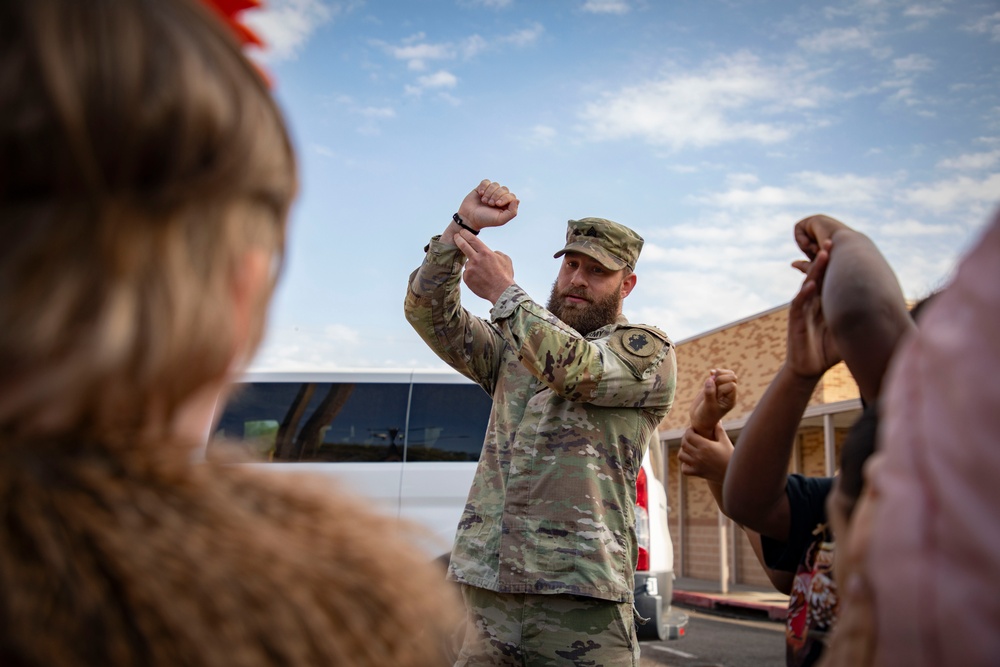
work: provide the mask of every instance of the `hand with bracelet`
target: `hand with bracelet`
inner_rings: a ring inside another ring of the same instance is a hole
[[[475,235],[483,228],[502,226],[514,218],[517,214],[519,201],[508,188],[485,178],[464,199],[441,238],[443,243],[453,243],[452,236],[462,228]]]
[[[495,303],[504,290],[513,283],[513,267],[511,259],[503,253],[491,250],[485,243],[476,237],[482,228],[502,226],[516,216],[519,201],[507,187],[486,178],[466,197],[441,237],[441,242],[455,244],[467,258],[462,279],[476,295]]]

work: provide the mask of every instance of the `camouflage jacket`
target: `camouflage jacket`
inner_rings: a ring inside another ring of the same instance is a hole
[[[473,586],[509,593],[568,593],[622,602],[632,602],[634,565],[638,554],[635,530],[636,477],[650,437],[671,406],[675,389],[676,363],[672,345],[664,333],[650,326],[629,325],[624,317],[584,338],[512,284],[492,308],[490,322],[469,314],[460,304],[460,276],[465,257],[455,248],[433,238],[422,266],[411,275],[405,305],[407,318],[419,334],[444,361],[483,387],[495,399],[484,445],[468,501],[458,527],[448,577]]]

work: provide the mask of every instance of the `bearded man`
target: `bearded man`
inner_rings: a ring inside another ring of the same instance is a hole
[[[468,629],[455,666],[581,664],[635,667],[640,663],[633,603],[633,576],[638,551],[635,530],[636,477],[650,437],[673,403],[677,361],[670,339],[655,327],[627,323],[621,305],[636,285],[635,265],[644,240],[625,226],[599,217],[569,221],[565,247],[554,255],[563,259],[546,309],[534,301],[514,282],[512,260],[506,255],[492,250],[477,237],[482,228],[502,226],[517,216],[519,200],[506,186],[484,179],[465,199],[442,234],[431,239],[423,263],[410,277],[405,306],[407,320],[442,360],[483,387],[493,398],[492,413],[476,475],[458,529],[449,567],[449,579],[460,583],[468,612]],[[460,278],[476,295],[493,303],[489,321],[473,316],[460,305]]]

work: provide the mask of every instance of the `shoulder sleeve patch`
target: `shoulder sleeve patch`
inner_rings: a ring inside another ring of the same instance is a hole
[[[662,360],[672,344],[665,333],[654,327],[643,325],[630,325],[612,333],[609,342],[610,347],[629,367],[638,378],[646,378]]]

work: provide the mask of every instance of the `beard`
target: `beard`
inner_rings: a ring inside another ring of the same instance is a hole
[[[568,294],[588,298],[581,290],[568,289],[562,292],[558,290],[557,283],[554,281],[547,306],[548,310],[565,323],[577,331],[581,336],[585,336],[594,331],[615,322],[621,309],[622,299],[620,290],[616,290],[602,299],[585,304],[567,304],[564,299]]]

